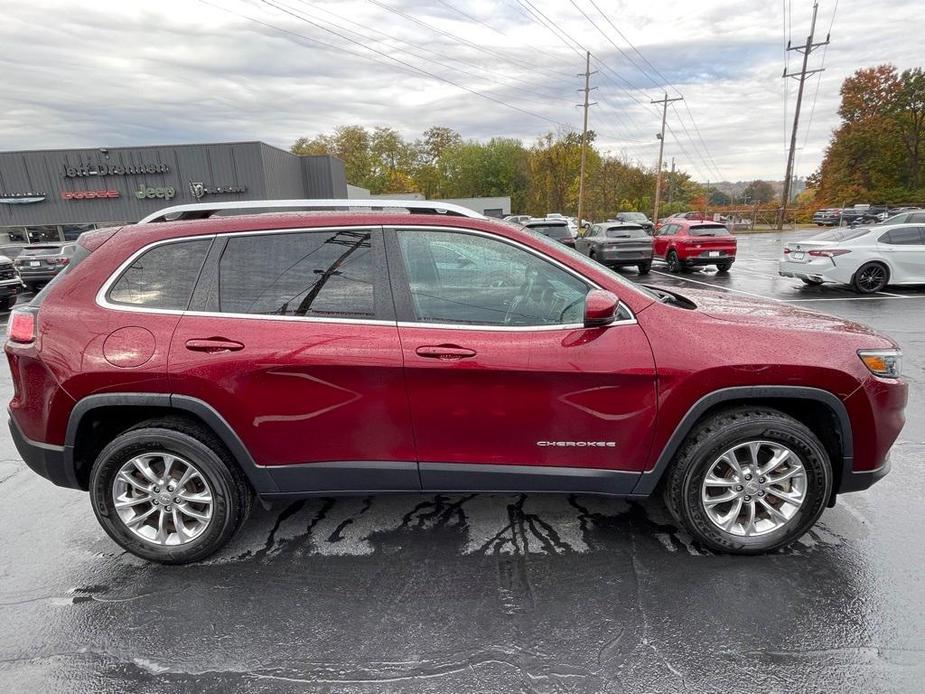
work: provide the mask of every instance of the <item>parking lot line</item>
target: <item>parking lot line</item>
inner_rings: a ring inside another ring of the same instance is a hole
[[[677,275],[651,270],[652,273],[671,278],[705,286],[713,290],[721,290],[777,302],[783,301],[773,297],[717,285]]]
[[[887,295],[867,296],[845,297],[826,297],[818,298],[798,299],[780,300],[788,303],[807,302],[838,301],[850,301],[873,300],[920,299],[925,298],[925,294],[921,295]]]

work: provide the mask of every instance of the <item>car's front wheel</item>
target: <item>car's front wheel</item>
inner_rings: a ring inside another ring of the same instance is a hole
[[[803,535],[819,518],[830,496],[832,484],[831,464],[826,449],[807,426],[780,411],[763,408],[737,408],[716,415],[701,424],[691,433],[670,470],[665,489],[667,506],[678,521],[705,546],[718,551],[742,554],[757,554],[783,547]]]
[[[101,451],[93,467],[90,482],[91,505],[104,530],[124,549],[144,559],[167,564],[181,564],[200,560],[215,552],[229,540],[250,509],[251,491],[221,443],[207,432],[180,420],[165,419],[147,422],[118,436]]]

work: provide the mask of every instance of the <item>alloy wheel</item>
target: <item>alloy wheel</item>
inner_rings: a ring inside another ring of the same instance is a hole
[[[802,461],[792,450],[778,443],[760,440],[738,444],[721,455],[711,465],[701,486],[701,500],[707,516],[711,522],[722,530],[735,536],[752,537],[768,534],[785,526],[794,518],[807,497],[807,473]]]
[[[113,481],[112,494],[115,509],[126,528],[138,537],[154,545],[184,545],[196,539],[206,530],[213,517],[214,499],[212,490],[202,472],[187,460],[168,452],[153,452],[134,457],[122,466]]]
[[[874,264],[862,269],[857,278],[858,285],[865,291],[872,292],[882,289],[886,282],[886,271],[884,267],[880,265]]]

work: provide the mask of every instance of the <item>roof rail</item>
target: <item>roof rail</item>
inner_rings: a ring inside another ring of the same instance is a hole
[[[158,222],[208,218],[219,212],[236,212],[243,214],[250,210],[273,210],[288,209],[323,210],[361,208],[370,209],[406,209],[413,214],[439,214],[484,219],[484,215],[459,205],[434,201],[385,199],[304,199],[300,200],[257,200],[185,204],[168,207],[148,215],[140,220],[139,224]]]

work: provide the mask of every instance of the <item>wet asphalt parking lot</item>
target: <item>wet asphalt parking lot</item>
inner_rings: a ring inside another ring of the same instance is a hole
[[[394,496],[311,500],[257,509],[227,549],[199,565],[167,567],[146,563],[122,552],[97,525],[86,494],[54,487],[23,466],[4,426],[0,453],[0,692],[23,692],[470,692],[920,692],[925,680],[925,547],[921,522],[925,515],[925,288],[895,289],[864,299],[837,287],[808,287],[775,274],[781,235],[739,236],[739,259],[727,277],[706,270],[673,277],[657,266],[649,281],[683,290],[706,285],[780,301],[868,323],[899,341],[906,353],[905,371],[911,387],[907,426],[894,449],[892,473],[868,491],[840,497],[813,530],[788,550],[761,557],[715,556],[692,543],[655,500],[639,503],[587,497],[526,495]],[[0,369],[0,400],[9,400],[11,385],[5,361]],[[782,239],[805,237],[815,232],[789,232]]]

